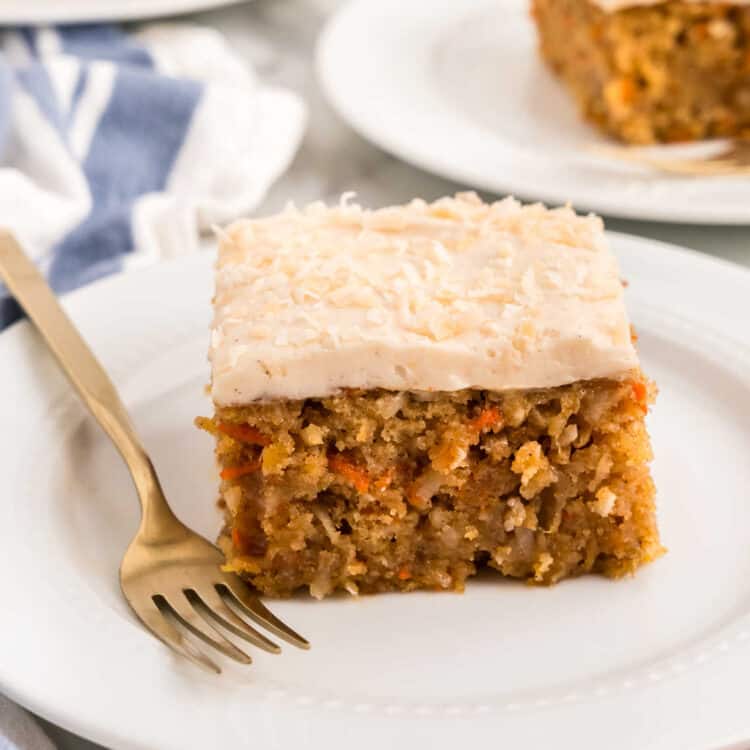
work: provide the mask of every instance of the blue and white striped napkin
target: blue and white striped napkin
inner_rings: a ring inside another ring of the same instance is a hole
[[[111,25],[0,30],[0,222],[10,227],[45,272],[54,289],[61,293],[121,269],[196,251],[200,233],[253,209],[296,152],[307,119],[303,102],[292,92],[263,86],[229,48],[216,30],[184,24],[151,24],[131,34]],[[0,329],[20,316],[15,302],[0,287]]]
[[[187,25],[154,24],[128,35],[114,25],[0,30],[0,222],[14,231],[58,292],[64,292],[118,270],[197,251],[200,233],[253,209],[294,156],[304,130],[307,110],[299,98],[288,91],[263,86],[214,30]],[[28,714],[0,694],[0,750],[51,750],[51,742]],[[0,284],[0,330],[20,316],[19,308]]]

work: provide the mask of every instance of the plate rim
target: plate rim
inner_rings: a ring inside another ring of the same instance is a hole
[[[326,99],[338,116],[363,138],[397,158],[423,171],[482,190],[501,195],[514,195],[525,200],[535,200],[557,205],[571,202],[580,210],[584,209],[611,217],[637,221],[660,222],[675,224],[726,226],[750,226],[750,213],[742,209],[727,209],[719,204],[701,211],[693,204],[680,206],[679,210],[666,211],[659,208],[659,201],[645,200],[636,208],[603,199],[593,190],[582,188],[577,193],[564,195],[553,187],[530,185],[520,173],[505,179],[494,179],[480,169],[445,158],[419,150],[414,139],[396,133],[394,128],[381,128],[372,106],[369,110],[360,106],[365,97],[352,95],[353,87],[345,82],[347,74],[341,72],[351,67],[353,60],[346,53],[352,49],[345,41],[353,30],[375,14],[385,12],[380,3],[375,11],[370,0],[349,0],[328,18],[316,42],[314,64],[317,79]],[[449,5],[457,23],[467,17],[474,8],[478,10],[490,6],[490,0],[471,0],[467,3]],[[425,7],[434,13],[434,0],[412,0],[411,7]],[[514,168],[513,160],[509,159],[507,167]],[[372,53],[376,46],[368,46],[368,53]]]
[[[76,715],[49,702],[35,700],[35,696],[14,689],[12,680],[7,677],[0,659],[0,686],[8,697],[26,706],[39,715],[71,731],[109,746],[117,747],[140,748],[152,746],[142,737],[131,740],[124,738],[122,726],[119,733],[102,722],[98,723],[90,717],[81,718],[80,712]],[[608,232],[608,236],[616,251],[621,243],[623,248],[632,243],[649,251],[666,250],[666,265],[672,258],[680,265],[686,263],[700,266],[695,270],[707,273],[729,274],[750,292],[750,270],[728,260],[717,258],[683,247],[619,232]],[[140,275],[165,274],[176,267],[201,264],[208,268],[211,258],[209,252],[197,255],[174,259],[143,269],[120,273],[100,280],[64,296],[65,307],[71,309],[75,318],[77,304],[83,304],[95,289],[99,295],[110,288],[137,284]],[[26,321],[19,321],[0,334],[0,352],[12,345],[11,340],[31,335],[31,325]],[[727,733],[724,745],[747,740],[747,735]],[[697,744],[695,750],[707,750]]]
[[[16,2],[17,9],[5,7],[0,8],[0,25],[17,25],[57,24],[62,25],[93,22],[135,21],[187,14],[214,9],[240,3],[246,0],[131,0],[121,3],[123,7],[116,9],[114,0],[108,0],[108,4],[98,2],[99,8],[95,9],[92,2],[80,3],[68,0],[64,3],[57,3],[56,12],[48,12],[43,8],[35,8],[33,3]]]

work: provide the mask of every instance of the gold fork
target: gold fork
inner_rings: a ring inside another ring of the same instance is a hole
[[[216,547],[181,523],[169,507],[152,464],[139,439],[113,384],[60,306],[54,294],[9,232],[0,229],[0,277],[31,319],[83,401],[119,450],[132,475],[141,504],[142,514],[140,526],[121,563],[120,580],[123,594],[137,616],[153,634],[178,653],[205,668],[220,673],[220,667],[183,635],[179,625],[228,657],[246,664],[252,659],[219,632],[217,625],[269,652],[278,653],[280,648],[236,613],[241,613],[274,634],[299,647],[308,648],[309,642],[273,615],[239,576],[221,571],[222,554]]]
[[[673,157],[653,154],[645,147],[623,146],[604,144],[593,144],[589,150],[597,155],[647,166],[666,173],[698,177],[744,175],[750,174],[750,140],[737,139],[731,141],[718,150],[704,157]]]

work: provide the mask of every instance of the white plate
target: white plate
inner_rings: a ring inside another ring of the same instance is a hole
[[[588,154],[587,145],[603,141],[595,131],[581,122],[566,91],[544,67],[537,52],[535,32],[529,17],[529,0],[351,0],[329,22],[318,44],[317,65],[321,83],[335,109],[363,136],[410,163],[474,187],[559,204],[571,201],[576,207],[618,217],[689,223],[750,224],[750,180],[746,177],[720,178],[689,178],[667,177]],[[680,153],[705,150],[702,146],[680,147]]]
[[[422,593],[315,601],[305,597],[273,604],[273,610],[313,641],[310,653],[288,647],[280,657],[258,652],[250,669],[228,664],[222,677],[209,676],[178,660],[140,627],[119,595],[117,565],[137,522],[137,502],[126,471],[115,452],[76,399],[26,322],[0,335],[1,476],[4,490],[0,510],[0,690],[55,722],[113,748],[201,749],[227,747],[351,749],[488,747],[529,748],[556,747],[586,750],[712,750],[750,736],[746,685],[750,651],[750,502],[750,361],[746,325],[750,311],[750,273],[734,266],[649,241],[612,235],[630,285],[627,294],[646,370],[662,388],[650,422],[657,457],[654,467],[659,493],[659,516],[669,554],[624,582],[587,577],[548,588],[534,588],[490,576],[470,584],[464,595]],[[66,306],[122,390],[176,510],[191,525],[212,537],[218,528],[211,440],[192,426],[193,416],[210,412],[204,392],[212,257],[206,255],[99,282],[66,298]]]
[[[236,3],[241,0],[0,0],[0,24],[78,23],[83,22],[132,20],[189,13]]]

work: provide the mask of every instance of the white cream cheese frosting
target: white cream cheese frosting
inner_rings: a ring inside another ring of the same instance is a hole
[[[614,12],[632,7],[662,4],[668,0],[591,0],[593,4],[608,12]],[[698,4],[709,4],[717,0],[680,0],[683,2]],[[750,4],[750,0],[731,0],[725,4],[734,5],[746,5]]]
[[[568,208],[549,210],[540,205],[523,206],[512,198],[486,205],[472,192],[428,204],[418,199],[405,206],[368,211],[343,199],[335,208],[316,203],[302,210],[291,208],[271,218],[239,221],[221,233],[210,352],[213,399],[218,406],[238,405],[258,400],[321,397],[348,388],[430,391],[452,391],[470,387],[499,390],[557,386],[582,379],[622,376],[639,365],[630,332],[616,260],[608,248],[600,218],[581,217]]]

